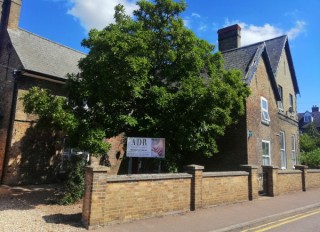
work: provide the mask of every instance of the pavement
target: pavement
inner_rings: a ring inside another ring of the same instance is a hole
[[[102,228],[96,229],[95,232],[212,232],[239,231],[249,225],[260,223],[291,215],[297,213],[303,212],[320,207],[320,189],[307,190],[306,192],[299,192],[273,197],[261,197],[256,200],[233,204],[216,206],[189,212],[177,214],[173,214],[155,218],[150,218],[119,224],[110,225]]]

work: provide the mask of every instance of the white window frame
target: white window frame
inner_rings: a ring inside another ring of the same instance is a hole
[[[296,137],[295,135],[291,135],[291,144],[292,158],[293,168],[294,168],[296,164],[297,166],[297,161],[296,146]]]
[[[270,122],[270,118],[268,108],[268,100],[266,98],[262,97],[261,98],[261,118],[262,122],[267,123],[265,124],[269,124]],[[265,103],[266,106],[264,106],[264,101]]]
[[[286,144],[285,133],[284,131],[280,131],[280,139],[279,137],[280,143],[280,153],[281,165],[281,169],[287,169],[287,165],[286,148]]]
[[[262,165],[269,166],[271,165],[271,150],[270,141],[266,140],[262,140],[261,147],[262,145],[261,149],[262,147]],[[264,154],[264,152],[263,145],[266,144],[268,145],[268,154]],[[264,161],[268,160],[268,162],[266,162]]]

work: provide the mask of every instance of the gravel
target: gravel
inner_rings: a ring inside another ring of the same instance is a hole
[[[0,188],[0,232],[26,232],[30,231],[35,232],[50,232],[61,231],[65,232],[78,231],[88,231],[82,226],[81,219],[82,206],[81,202],[67,206],[63,206],[50,204],[50,199],[52,199],[57,191],[58,186],[52,185],[31,186],[15,187],[11,187],[2,185]]]

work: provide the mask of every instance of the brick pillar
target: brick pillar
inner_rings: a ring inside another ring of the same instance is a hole
[[[278,190],[278,170],[279,168],[275,166],[262,166],[263,170],[266,174],[267,182],[267,195],[273,197],[279,195]]]
[[[89,166],[85,168],[85,191],[83,200],[82,215],[82,222],[84,226],[88,229],[92,229],[100,225],[104,225],[104,207],[106,203],[107,179],[107,173],[110,168],[102,167],[95,167]]]
[[[295,165],[295,169],[303,171],[302,172],[301,176],[302,180],[302,191],[306,191],[307,189],[307,180],[308,166],[302,165]]]
[[[187,173],[191,174],[192,175],[191,186],[191,196],[190,209],[191,211],[195,211],[197,209],[202,208],[202,178],[204,166],[194,165],[188,165],[184,167]]]
[[[259,188],[258,171],[258,167],[254,165],[241,165],[242,170],[249,172],[248,181],[248,196],[249,200],[251,200],[258,199],[259,195]]]

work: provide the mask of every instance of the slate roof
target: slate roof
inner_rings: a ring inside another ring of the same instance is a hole
[[[305,123],[304,121],[304,117],[305,113],[311,114],[313,118],[313,123],[314,123],[316,127],[320,129],[320,112],[311,112],[307,111],[304,113],[298,113],[299,126],[300,130],[303,129],[309,128],[308,127],[310,123]]]
[[[288,39],[286,35],[264,41],[260,42],[250,45],[222,52],[225,62],[225,66],[226,70],[237,69],[241,70],[245,78],[245,83],[250,84],[252,78],[257,66],[259,60],[262,55],[265,55],[269,63],[270,72],[272,72],[275,79],[278,68],[281,56],[283,49],[287,52],[288,60],[289,67],[292,74],[293,82],[295,89],[296,93],[299,93],[299,90],[294,69],[290,51],[288,43]]]
[[[29,32],[21,29],[11,30],[13,29],[7,29],[8,33],[13,46],[17,53],[20,59],[25,70],[40,73],[47,75],[66,79],[66,73],[75,73],[79,72],[78,66],[78,62],[81,58],[85,57],[86,54],[80,52],[51,41]]]

